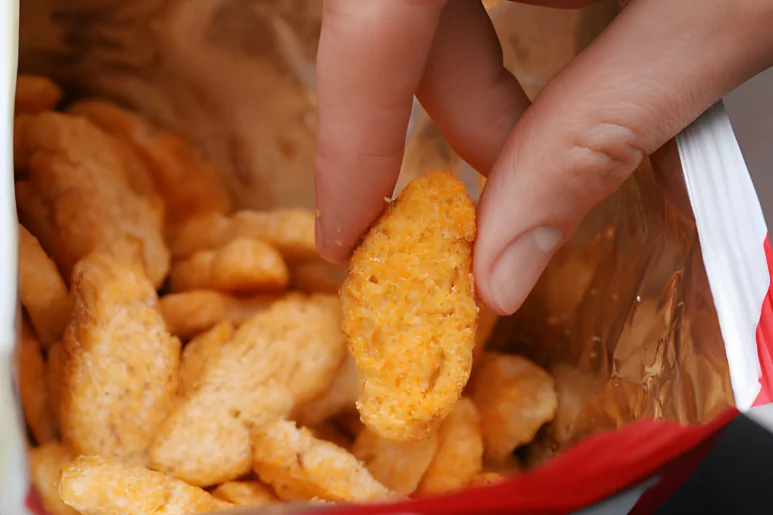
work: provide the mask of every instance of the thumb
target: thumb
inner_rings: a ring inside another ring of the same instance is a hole
[[[510,314],[519,308],[556,250],[571,234],[588,212],[622,183],[644,159],[726,93],[773,62],[773,3],[762,0],[681,0],[639,0],[631,3],[600,37],[550,83],[516,124],[491,172],[479,206],[479,229],[475,252],[475,272],[479,293],[490,307],[501,314]]]

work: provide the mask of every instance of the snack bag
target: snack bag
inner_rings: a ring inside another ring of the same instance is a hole
[[[625,184],[590,215],[551,263],[518,314],[498,320],[475,303],[470,268],[475,203],[485,182],[453,152],[417,102],[411,117],[404,165],[389,212],[373,228],[347,268],[324,264],[315,252],[313,223],[314,59],[322,14],[319,0],[87,0],[3,2],[0,18],[8,22],[0,80],[5,206],[0,215],[4,252],[0,267],[7,286],[0,293],[0,515],[259,513],[443,514],[448,513],[568,513],[595,507],[611,498],[631,514],[653,513],[690,475],[726,424],[740,412],[773,401],[769,288],[773,255],[759,202],[722,103],[718,103],[647,160]],[[625,2],[609,0],[578,11],[554,11],[501,1],[485,2],[503,44],[505,62],[531,97],[617,14]],[[415,249],[408,212],[416,214],[439,235],[421,248],[430,259],[402,268],[381,264]],[[382,295],[399,308],[423,296],[434,300],[416,324],[397,308],[378,313]],[[404,340],[379,347],[396,329],[425,343],[448,318],[439,351]],[[402,293],[397,285],[417,270],[434,281],[426,288]],[[401,383],[411,385],[411,395],[395,396]],[[453,197],[440,211],[438,195]]]

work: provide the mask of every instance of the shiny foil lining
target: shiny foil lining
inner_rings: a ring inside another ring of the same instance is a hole
[[[489,345],[493,348],[524,354],[554,373],[560,400],[556,420],[544,429],[526,454],[535,463],[595,432],[615,428],[644,416],[690,423],[703,423],[733,403],[726,356],[702,260],[695,224],[685,192],[676,146],[672,142],[647,161],[624,186],[594,211],[553,261],[519,313],[499,321]],[[101,95],[129,105],[194,142],[222,169],[239,204],[245,207],[312,206],[315,111],[313,62],[321,19],[320,0],[21,0],[20,71],[50,75],[75,96]],[[504,59],[531,98],[611,21],[624,2],[608,0],[578,11],[555,10],[499,1],[487,2],[504,49]],[[405,161],[398,189],[413,177],[435,167],[456,170],[476,197],[482,185],[476,174],[457,157],[417,103],[413,114]]]

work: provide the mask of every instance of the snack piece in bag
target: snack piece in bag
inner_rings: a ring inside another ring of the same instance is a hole
[[[444,492],[460,490],[468,486],[475,476],[479,474],[482,468],[483,448],[482,432],[480,416],[474,403],[468,398],[464,397],[457,404],[452,412],[442,423],[438,432],[438,449],[417,490],[421,494],[439,494]]]
[[[472,480],[469,484],[469,487],[473,488],[489,486],[501,482],[507,478],[495,472],[481,472],[472,478]]]
[[[70,450],[64,445],[57,441],[50,441],[38,447],[30,449],[28,455],[31,480],[40,498],[43,507],[49,515],[78,515],[77,511],[64,503],[59,493],[59,485],[61,473],[65,466],[72,462],[75,458]]]
[[[227,321],[237,326],[243,323],[252,316],[265,310],[281,296],[270,294],[262,294],[246,297],[236,297],[223,293],[211,290],[193,290],[180,293],[168,294],[161,297],[159,303],[159,308],[165,320],[169,332],[183,339],[191,338],[210,329],[222,321]]]
[[[472,272],[472,247],[476,232],[475,208],[462,183],[450,173],[436,172],[412,181],[369,231],[351,258],[349,275],[340,291],[344,314],[343,328],[359,370],[362,393],[358,405],[364,424],[382,436],[396,440],[414,440],[427,437],[441,420],[451,412],[469,378],[475,341],[477,310]]]
[[[310,259],[318,257],[315,241],[315,218],[311,211],[300,209],[276,209],[269,211],[260,211],[242,210],[228,216],[213,212],[190,219],[176,230],[171,239],[170,248],[175,259],[186,258],[199,251],[217,249],[237,238],[247,238],[261,240],[276,248],[288,260],[294,261]]]
[[[39,340],[32,331],[24,318],[22,322],[21,338],[17,352],[17,362],[19,382],[19,392],[24,413],[33,436],[39,445],[55,439],[58,433],[56,421],[51,406],[46,387],[45,365]]]
[[[277,209],[266,212],[246,210],[238,211],[230,217],[237,237],[245,237],[263,240],[275,247],[289,260],[299,260],[313,258],[318,256],[315,240],[315,220],[314,215],[311,211],[302,209]]]
[[[258,507],[279,502],[279,500],[270,487],[257,481],[233,481],[220,484],[212,491],[212,495],[217,498],[237,506],[244,507]]]
[[[167,416],[176,396],[181,345],[178,339],[167,333],[163,319],[157,309],[157,296],[153,285],[141,269],[105,253],[96,252],[79,262],[73,271],[72,292],[74,300],[73,317],[64,334],[65,371],[61,387],[60,424],[63,439],[77,454],[98,455],[132,464],[146,464],[148,448],[160,424]]]
[[[349,452],[329,442],[316,439],[306,428],[298,428],[293,421],[279,420],[254,432],[252,442],[255,472],[261,480],[273,486],[278,496],[285,500],[307,500],[318,499],[337,502],[363,502],[388,500],[395,495],[373,478],[366,468]]]
[[[364,464],[376,480],[392,490],[403,495],[410,495],[416,490],[422,478],[429,467],[438,449],[438,436],[434,432],[421,440],[401,441],[389,440],[366,428],[358,436],[352,449],[354,456]]]
[[[157,191],[166,204],[168,222],[174,225],[196,215],[213,212],[226,213],[230,211],[231,201],[221,179],[221,172],[204,160],[200,153],[175,135],[159,129],[137,113],[131,112],[107,101],[95,99],[77,101],[69,107],[68,111],[85,117],[105,132],[128,144],[139,157],[152,177]]]
[[[53,109],[61,101],[63,94],[62,90],[52,81],[48,77],[20,74],[17,78],[16,84],[15,103],[15,115],[24,114],[35,114]]]
[[[357,368],[353,358],[348,352],[346,357],[326,391],[321,395],[302,405],[296,407],[292,418],[306,427],[314,427],[345,411],[355,409],[355,404],[360,392]]]
[[[29,181],[21,190],[17,189],[21,222],[37,237],[67,279],[75,264],[90,253],[116,240],[131,237],[141,241],[145,269],[154,286],[159,287],[169,270],[170,255],[163,238],[163,207],[155,197],[138,195],[130,186],[121,160],[108,136],[85,119],[60,113],[45,112],[32,117],[18,136],[24,139],[28,155],[22,157],[29,173]]]
[[[61,395],[61,389],[64,375],[65,357],[64,350],[61,342],[56,342],[48,348],[46,359],[45,370],[46,390],[51,408],[52,416],[57,424],[60,416],[59,412]]]
[[[173,263],[169,277],[169,288],[171,292],[177,292],[201,289],[207,289],[235,293],[247,293],[281,291],[285,289],[289,281],[289,271],[280,253],[270,245],[262,241],[248,238],[236,238],[218,249],[200,251],[186,259]]]
[[[227,321],[220,323],[208,331],[197,336],[187,343],[182,353],[179,377],[179,390],[181,395],[186,395],[193,391],[197,385],[208,362],[212,360],[222,345],[230,340],[234,332],[233,324]]]
[[[290,413],[294,403],[302,403],[322,393],[334,376],[345,356],[345,346],[340,329],[340,303],[335,297],[320,295],[308,296],[293,294],[273,304],[267,311],[257,314],[236,331],[230,341],[223,345],[205,369],[196,389],[176,408],[159,430],[151,452],[153,467],[197,486],[210,486],[239,478],[250,470],[251,462],[249,431]],[[198,442],[194,448],[189,445],[191,441]]]
[[[47,255],[36,238],[20,224],[19,227],[19,284],[21,301],[42,344],[47,347],[60,338],[69,319],[71,311],[71,299],[66,285],[55,264]]]
[[[167,476],[159,472],[136,466],[131,466],[97,456],[81,456],[64,468],[59,484],[59,490],[62,500],[83,515],[113,515],[120,514],[143,515],[188,515],[214,512],[232,507],[232,504],[215,497],[203,490]]]
[[[516,448],[532,441],[540,427],[553,419],[557,405],[557,397],[553,378],[545,370],[523,357],[492,352],[486,352],[477,364],[474,376],[471,382],[471,397],[480,413],[482,423],[485,454],[486,459],[496,462],[505,462]]]

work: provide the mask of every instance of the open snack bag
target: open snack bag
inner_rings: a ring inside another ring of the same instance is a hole
[[[391,206],[364,239],[348,267],[324,263],[314,246],[313,159],[315,136],[314,60],[322,10],[319,0],[22,0],[1,2],[4,33],[0,140],[3,146],[0,272],[6,281],[0,299],[0,515],[183,515],[199,513],[350,513],[355,514],[570,513],[622,496],[631,513],[651,514],[690,474],[727,423],[740,412],[773,400],[773,322],[769,297],[771,248],[756,194],[722,104],[715,105],[650,159],[588,218],[554,259],[520,312],[499,321],[476,302],[470,268],[476,200],[485,183],[455,155],[417,103],[411,119],[404,168]],[[504,46],[506,62],[531,97],[624,7],[612,0],[578,11],[554,11],[497,1],[487,6]]]

